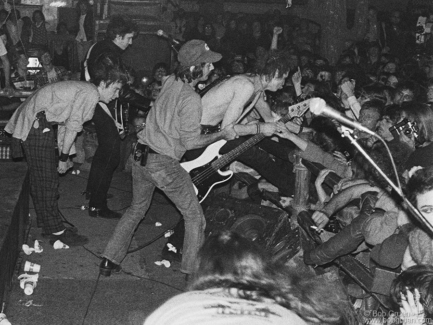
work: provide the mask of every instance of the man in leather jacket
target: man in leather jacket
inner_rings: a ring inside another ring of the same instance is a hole
[[[121,215],[109,209],[107,205],[107,196],[113,174],[120,161],[121,149],[121,135],[126,133],[127,122],[122,125],[115,119],[115,103],[113,102],[108,105],[98,104],[92,121],[94,125],[98,139],[98,147],[93,158],[86,190],[86,198],[89,198],[89,216],[93,217],[110,218],[120,218]],[[83,70],[85,79],[90,80],[95,77],[93,69],[94,63],[99,56],[109,54],[121,64],[122,58],[122,53],[132,44],[132,40],[136,33],[136,26],[132,21],[128,21],[119,16],[113,16],[107,27],[107,37],[105,40],[98,42],[90,48],[85,61]],[[127,103],[141,110],[148,111],[150,103],[149,100],[138,94],[129,87],[125,87],[119,95],[119,104],[122,106]],[[122,114],[122,109],[118,114]]]

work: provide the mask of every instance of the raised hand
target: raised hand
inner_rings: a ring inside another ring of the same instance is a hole
[[[418,289],[414,289],[414,295],[407,287],[405,292],[400,292],[401,299],[400,316],[402,324],[406,325],[413,324],[425,324],[426,322],[425,316],[424,309],[420,301],[420,294]]]
[[[302,79],[302,74],[300,69],[298,66],[298,70],[292,75],[292,81],[293,85],[299,84],[300,86]]]
[[[344,82],[343,82],[340,87],[343,92],[348,98],[352,96],[354,96],[354,92],[355,86],[354,82],[348,80]]]
[[[334,158],[341,163],[346,165],[347,163],[347,157],[342,153],[338,151],[334,151],[333,154]]]
[[[274,26],[273,33],[274,35],[278,35],[282,33],[283,29],[280,27],[276,26],[275,28]]]

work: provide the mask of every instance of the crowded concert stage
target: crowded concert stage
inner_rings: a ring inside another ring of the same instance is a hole
[[[323,0],[282,1],[274,6],[257,0],[209,1],[175,0],[129,1],[79,1],[56,5],[55,15],[43,5],[6,2],[0,12],[1,89],[0,94],[0,175],[3,201],[0,206],[0,324],[291,324],[429,324],[433,316],[433,58],[433,6],[428,2],[410,0],[405,3]],[[233,3],[249,10],[231,13]]]

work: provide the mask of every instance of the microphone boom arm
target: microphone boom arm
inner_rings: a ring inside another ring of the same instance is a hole
[[[380,174],[396,192],[402,199],[410,211],[418,220],[422,224],[427,228],[431,236],[433,236],[433,227],[414,205],[407,199],[403,193],[402,189],[396,185],[394,183],[382,170],[356,140],[352,135],[352,130],[344,126],[341,126],[341,132],[343,137],[347,137],[350,141],[356,148],[368,161]],[[380,136],[375,133],[375,137],[379,139],[384,142],[384,141]],[[393,162],[393,158],[394,157],[390,156],[391,161]],[[398,177],[398,175],[395,176]]]

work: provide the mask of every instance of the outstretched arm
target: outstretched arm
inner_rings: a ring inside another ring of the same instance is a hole
[[[363,193],[371,191],[375,191],[378,192],[378,188],[375,187],[368,184],[360,184],[347,188],[333,197],[328,203],[322,211],[329,216],[333,215],[336,212],[345,206],[351,201],[357,198],[360,198]]]
[[[282,28],[277,26],[273,28],[273,35],[272,39],[271,46],[270,50],[277,50],[278,48],[278,35],[281,34],[282,30]]]

